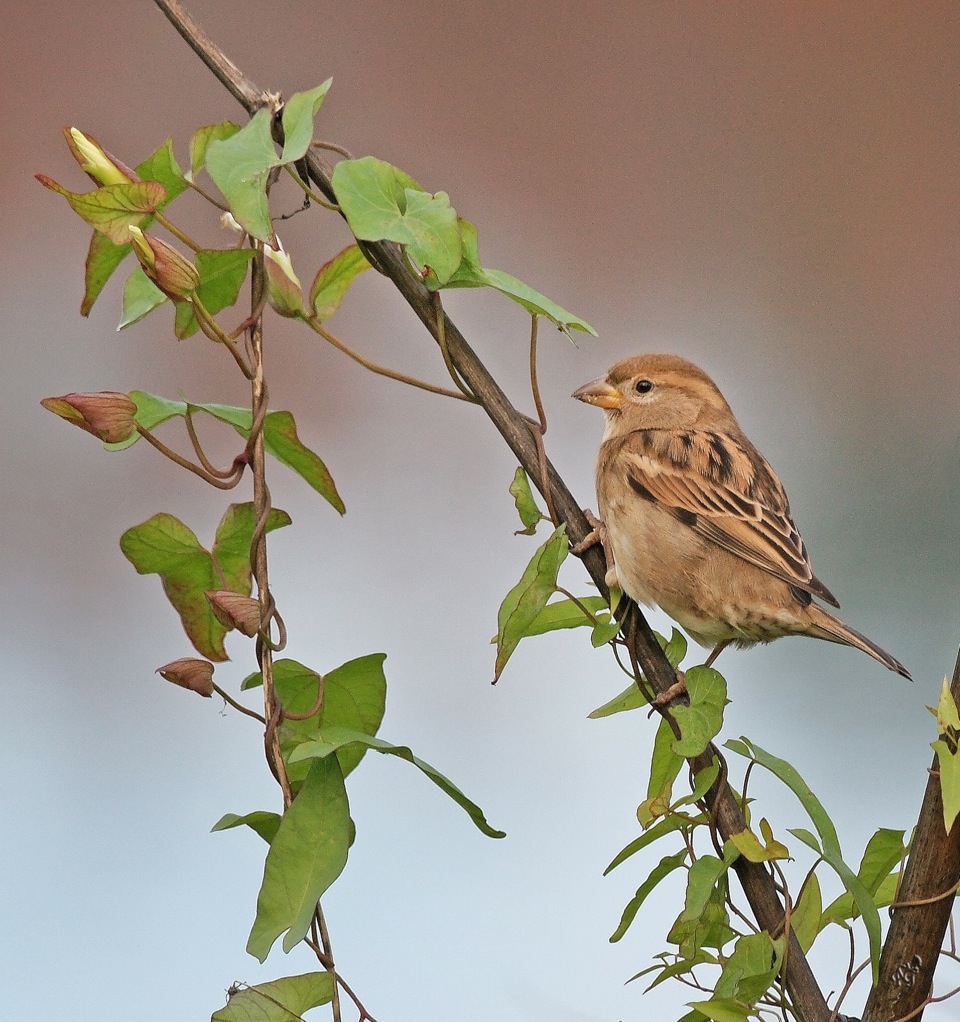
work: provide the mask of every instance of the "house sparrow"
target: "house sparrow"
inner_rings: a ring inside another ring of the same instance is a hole
[[[703,370],[678,356],[652,354],[629,358],[614,365],[605,376],[580,388],[571,396],[604,409],[606,425],[596,467],[597,496],[613,567],[607,578],[642,606],[658,605],[702,645],[713,650],[705,663],[711,664],[727,644],[744,647],[789,635],[806,635],[856,647],[907,679],[911,676],[896,659],[813,601],[814,596],[836,607],[839,603],[813,573],[805,545],[790,515],[787,496],[773,469],[745,436],[720,391]]]

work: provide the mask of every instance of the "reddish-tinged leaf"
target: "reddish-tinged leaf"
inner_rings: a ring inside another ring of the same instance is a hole
[[[44,175],[38,174],[37,179],[46,187],[64,196],[76,213],[96,230],[118,245],[124,245],[129,239],[129,226],[140,226],[146,217],[153,214],[166,195],[166,190],[159,182],[145,181],[105,186],[88,193],[73,193]]]

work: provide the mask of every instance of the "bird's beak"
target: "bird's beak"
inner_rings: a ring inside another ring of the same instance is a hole
[[[621,395],[618,389],[614,387],[604,378],[600,378],[581,387],[572,393],[572,397],[587,403],[606,409],[619,409],[621,405]]]

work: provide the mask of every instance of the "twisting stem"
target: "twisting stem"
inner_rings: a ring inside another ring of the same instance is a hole
[[[268,635],[274,608],[269,586],[265,527],[270,511],[270,497],[265,475],[265,447],[263,433],[268,397],[264,371],[262,317],[258,317],[247,332],[247,347],[252,369],[252,426],[248,446],[253,476],[254,503],[257,522],[251,544],[251,567],[257,587],[263,634],[257,636],[256,652],[263,682],[264,714],[266,719],[265,750],[268,762],[281,788],[285,806],[292,802],[292,792],[281,753],[278,727],[282,710],[274,688],[272,646],[263,638]],[[266,285],[262,251],[258,250],[252,264],[251,293],[251,306],[253,310],[261,308],[261,296]]]
[[[374,373],[429,392],[476,404],[476,399],[459,392],[435,385],[400,372],[386,368],[367,359],[352,349],[324,327],[317,317],[310,317],[306,322],[316,333],[360,365]]]
[[[172,461],[196,475],[214,487],[225,490],[234,488],[241,478],[243,469],[242,464],[238,466],[233,476],[221,477],[212,475],[199,465],[194,464],[171,449],[156,437],[146,428],[137,424],[137,432],[157,450]]]
[[[546,416],[539,388],[537,368],[537,348],[539,315],[531,314],[531,329],[529,351],[531,389],[540,425],[541,435],[545,435],[547,428]],[[544,482],[548,487],[548,479]]]
[[[443,309],[439,293],[430,291],[430,299],[436,319],[437,331],[437,339],[448,374],[468,401],[477,402],[477,397],[464,381],[454,365],[446,339],[446,315]]]
[[[289,175],[304,192],[308,198],[324,208],[332,211],[339,212],[341,208],[336,204],[331,202],[320,196],[310,188],[309,184],[300,177],[290,164],[285,164],[284,169]]]
[[[231,336],[225,333],[197,296],[195,294],[191,301],[198,323],[206,336],[215,342],[222,344],[226,347],[246,378],[252,381],[254,372],[243,357]]]
[[[239,477],[248,460],[248,454],[245,452],[236,459],[229,470],[218,470],[207,458],[203,450],[194,426],[191,408],[188,406],[184,418],[187,431],[195,452],[202,466],[210,475],[220,479],[227,480],[235,476]]]

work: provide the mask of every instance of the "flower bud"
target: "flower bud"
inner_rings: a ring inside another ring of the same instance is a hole
[[[164,294],[173,299],[185,299],[191,296],[200,284],[200,276],[194,265],[170,245],[152,236],[145,234],[139,227],[129,226],[131,245],[146,274]]]
[[[106,444],[123,443],[137,433],[135,417],[138,406],[125,394],[114,392],[101,392],[89,394],[72,393],[58,397],[46,398],[41,401],[42,406],[97,437]]]
[[[74,127],[64,128],[64,134],[69,148],[81,167],[95,183],[103,186],[134,182],[136,178],[132,171],[125,167],[108,154],[94,137],[86,135]]]
[[[217,620],[227,628],[234,628],[249,637],[255,636],[260,629],[261,619],[259,602],[254,598],[226,590],[219,591],[207,591],[205,595]]]
[[[266,257],[264,262],[267,282],[268,301],[277,313],[287,318],[304,318],[307,314],[303,299],[300,280],[293,269],[290,256],[285,251],[277,237],[277,250],[266,244],[263,250]]]
[[[214,666],[207,661],[195,658],[181,658],[158,668],[157,671],[165,680],[194,692],[204,697],[211,697],[214,691],[212,679]]]

